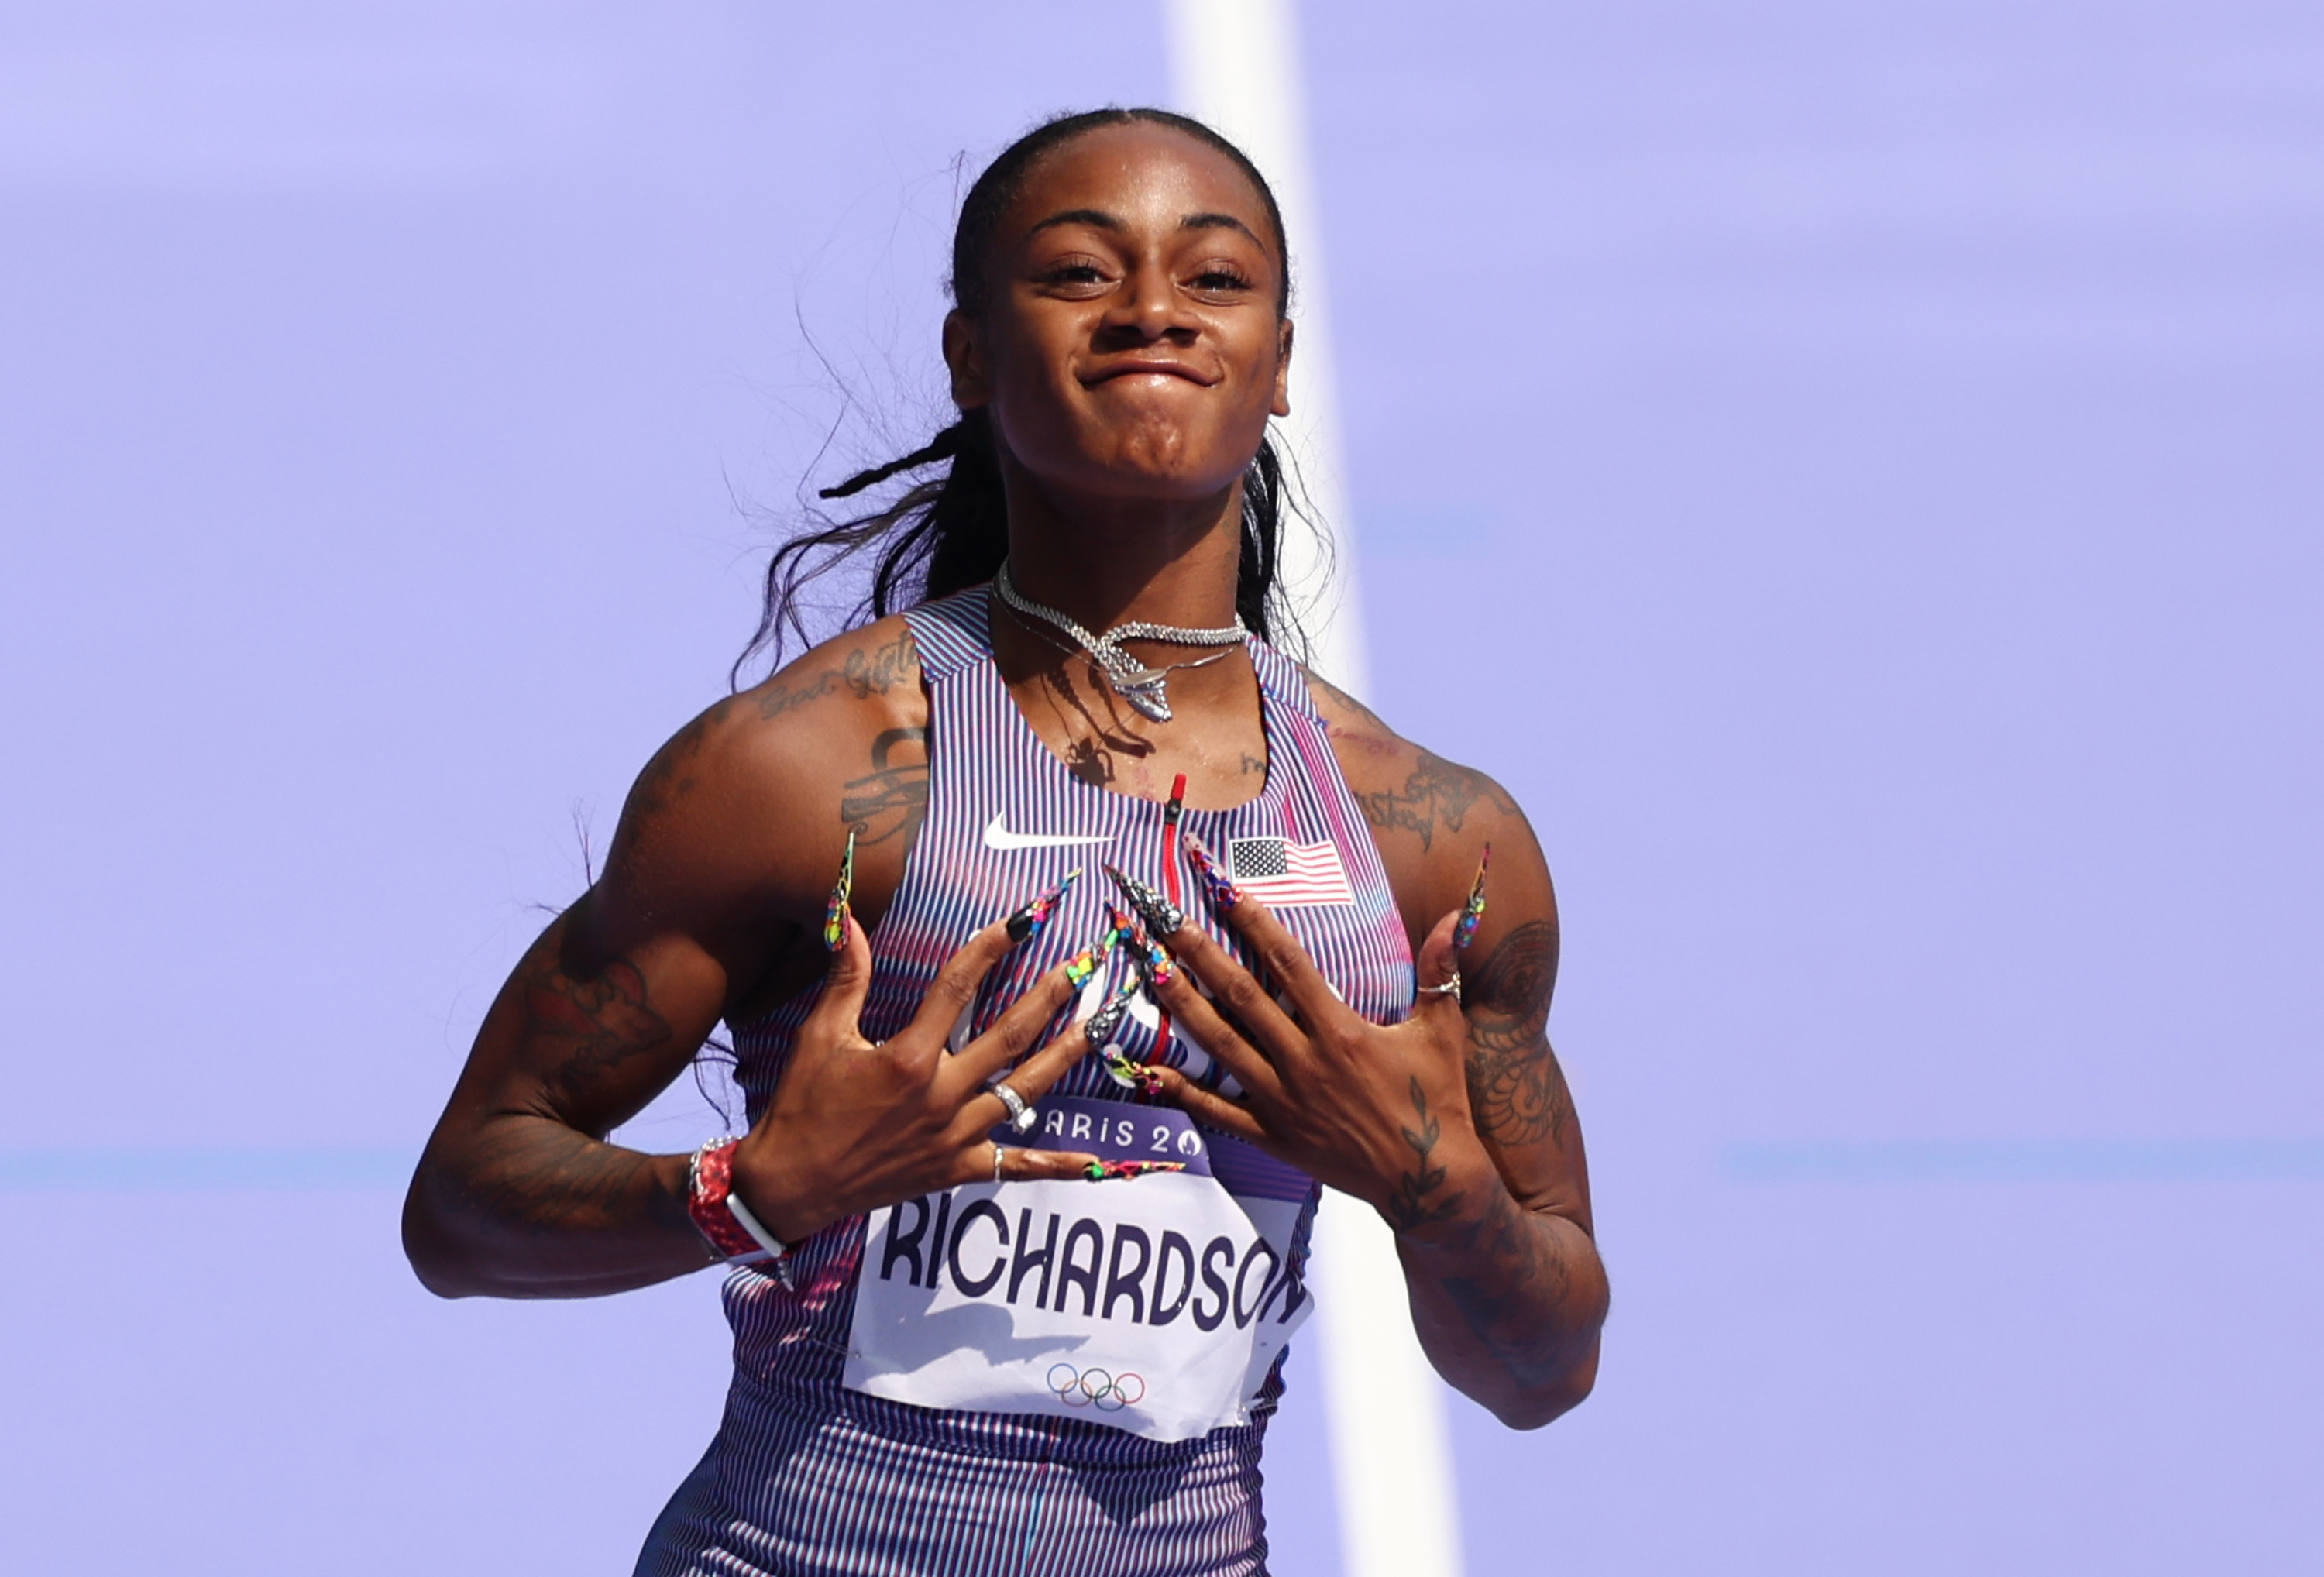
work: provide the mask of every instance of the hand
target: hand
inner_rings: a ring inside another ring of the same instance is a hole
[[[833,1222],[937,1190],[993,1179],[995,1148],[987,1133],[1010,1113],[987,1084],[1016,1060],[1073,994],[1062,965],[1047,973],[986,1031],[954,1056],[945,1048],[948,1035],[991,969],[1013,945],[1002,923],[978,931],[943,966],[910,1024],[892,1039],[876,1045],[862,1036],[859,1020],[871,982],[872,955],[862,930],[851,915],[816,1006],[805,1020],[770,1106],[734,1152],[733,1185],[753,1213],[784,1243],[797,1243]],[[1078,1025],[1009,1073],[1006,1083],[1029,1105],[1089,1048]],[[1001,1175],[1009,1180],[1084,1176],[1093,1156],[1003,1146]]]
[[[1464,1070],[1467,1029],[1457,991],[1436,990],[1454,978],[1457,910],[1442,919],[1423,944],[1416,969],[1422,991],[1411,1017],[1393,1028],[1370,1024],[1336,997],[1299,943],[1259,900],[1245,895],[1220,917],[1248,943],[1261,968],[1290,1003],[1289,1010],[1215,940],[1193,925],[1182,925],[1166,941],[1185,967],[1158,987],[1159,999],[1178,1027],[1236,1077],[1245,1093],[1239,1102],[1199,1087],[1173,1068],[1157,1068],[1160,1092],[1202,1121],[1248,1139],[1310,1175],[1376,1207],[1393,1226],[1404,1231],[1449,1217],[1473,1167],[1491,1166],[1471,1120]],[[1188,971],[1210,989],[1207,1000],[1187,977]]]

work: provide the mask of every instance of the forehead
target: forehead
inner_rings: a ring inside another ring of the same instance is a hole
[[[1173,227],[1188,214],[1224,214],[1237,218],[1275,250],[1275,228],[1259,192],[1238,164],[1226,153],[1174,127],[1150,122],[1098,127],[1045,154],[1029,171],[1000,224],[1001,239],[1013,246],[1050,215],[1071,209],[1093,209],[1112,214],[1131,224],[1156,223]]]

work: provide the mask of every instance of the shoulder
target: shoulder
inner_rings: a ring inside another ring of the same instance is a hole
[[[1376,833],[1414,842],[1423,853],[1434,853],[1442,842],[1462,843],[1475,825],[1488,833],[1508,817],[1523,823],[1523,810],[1498,782],[1482,771],[1452,761],[1399,734],[1360,702],[1309,671],[1304,671],[1343,774]]]
[[[1408,925],[1418,937],[1443,913],[1462,903],[1487,846],[1492,845],[1495,872],[1541,870],[1538,881],[1546,902],[1546,877],[1533,829],[1517,801],[1494,779],[1481,770],[1454,762],[1399,734],[1361,702],[1308,670],[1303,670],[1342,772],[1373,835]]]
[[[660,749],[640,777],[629,809],[650,817],[698,797],[713,801],[733,795],[758,801],[769,793],[806,792],[843,783],[864,744],[890,729],[924,727],[926,714],[917,651],[905,620],[890,616],[812,648],[758,685],[726,697],[695,717]]]
[[[780,911],[817,909],[853,825],[860,845],[897,835],[918,801],[881,780],[918,772],[924,790],[926,708],[917,651],[905,620],[890,616],[816,646],[757,686],[726,697],[692,719],[656,752],[632,787],[608,862],[608,878],[640,877],[676,889],[743,889]]]
[[[757,737],[778,738],[801,730],[854,721],[877,722],[898,711],[922,714],[919,656],[907,619],[892,614],[812,648],[761,684],[733,697],[745,723],[761,725]]]

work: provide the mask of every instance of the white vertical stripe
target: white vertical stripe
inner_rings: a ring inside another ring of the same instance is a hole
[[[1315,646],[1314,667],[1333,683],[1360,696],[1366,679],[1345,473],[1342,468],[1321,224],[1309,164],[1295,18],[1290,0],[1165,0],[1177,107],[1215,127],[1244,150],[1267,177],[1284,215],[1292,253],[1296,332],[1291,391],[1292,416],[1277,426],[1297,465],[1323,530],[1334,539],[1338,573],[1326,578],[1324,556],[1305,532],[1294,531],[1286,545],[1286,579]]]
[[[1336,534],[1337,586],[1323,586],[1315,554],[1286,555],[1287,576],[1316,640],[1316,669],[1360,696],[1366,683],[1346,477],[1342,463],[1321,221],[1307,151],[1305,113],[1293,0],[1165,0],[1177,105],[1234,139],[1267,175],[1283,209],[1293,254],[1296,331],[1288,438],[1323,525]],[[1442,1385],[1425,1361],[1412,1329],[1401,1268],[1388,1231],[1371,1211],[1328,1191],[1315,1229],[1320,1334],[1344,1560],[1350,1577],[1457,1577],[1461,1568],[1457,1511]]]

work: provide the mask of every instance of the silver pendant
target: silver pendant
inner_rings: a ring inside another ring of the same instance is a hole
[[[1167,670],[1137,668],[1122,673],[1104,670],[1110,686],[1144,716],[1155,722],[1170,722],[1173,715],[1167,700]]]

